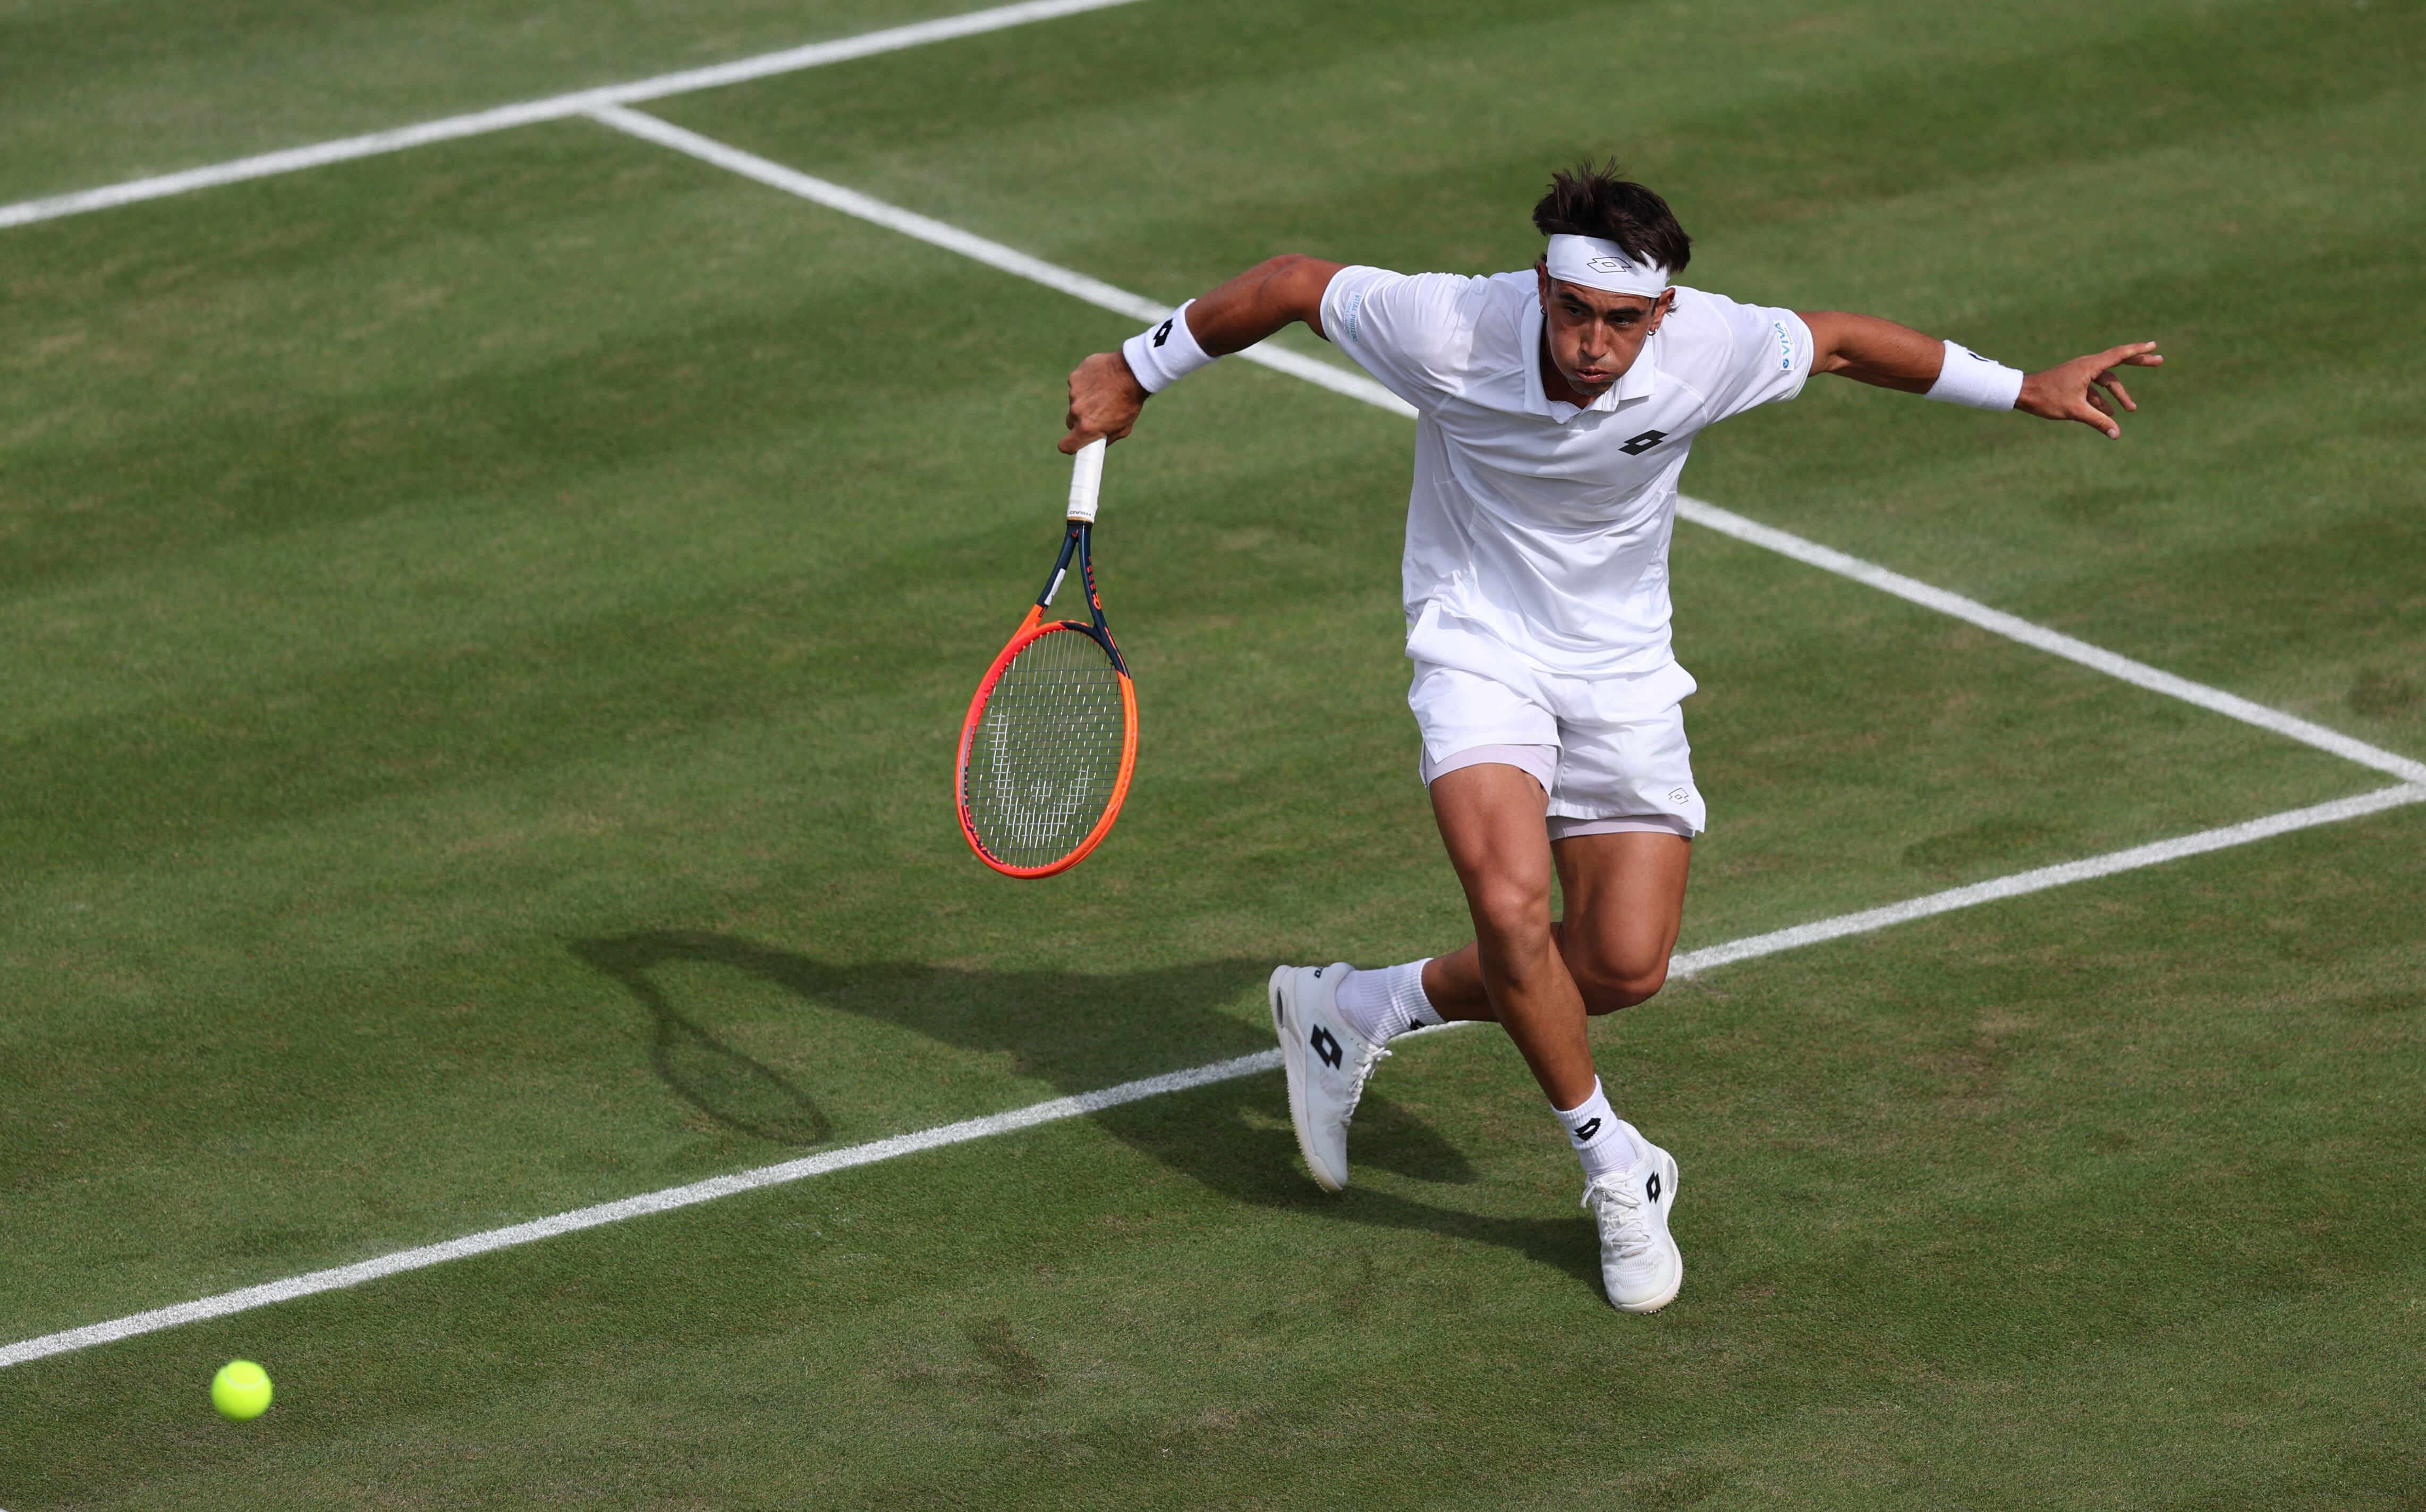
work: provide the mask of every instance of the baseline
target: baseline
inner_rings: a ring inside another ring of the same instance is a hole
[[[1272,1050],[1218,1062],[593,1206],[26,1340],[0,1346],[0,1369],[192,1323],[214,1319],[601,1226],[671,1211],[859,1166],[990,1137],[1279,1069],[1280,1053]],[[2402,785],[2080,861],[2052,866],[1698,950],[1673,958],[1670,975],[1683,978],[1727,964],[1875,931],[1915,920],[2207,853],[2426,801],[2426,786]]]
[[[692,92],[1060,17],[1137,3],[1133,0],[1023,0],[1014,3],[755,56],[719,64],[530,101],[79,191],[0,205],[1,229],[318,167],[579,114],[596,105],[655,99]]]
[[[1869,586],[2132,684],[2275,733],[2412,783],[2426,783],[2426,764],[2289,714],[2174,674],[1693,498],[1679,497],[1679,515],[1690,522]],[[639,111],[607,105],[582,112],[602,123],[856,217],[873,222],[1149,324],[1171,313],[1169,307],[945,223],[799,171]],[[1415,418],[1415,409],[1368,378],[1265,343],[1236,355],[1405,417]]]

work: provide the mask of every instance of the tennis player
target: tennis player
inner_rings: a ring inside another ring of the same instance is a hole
[[[1672,654],[1668,559],[1680,473],[1699,430],[1760,404],[1793,398],[1815,372],[1975,408],[2078,422],[2119,439],[2118,410],[2135,410],[2118,369],[2159,364],[2153,342],[2121,346],[2030,375],[1881,317],[1749,305],[1672,282],[1688,265],[1691,242],[1658,193],[1591,165],[1558,176],[1532,214],[1547,246],[1531,270],[1491,277],[1413,274],[1280,255],[1211,290],[1114,352],[1092,355],[1072,375],[1064,451],[1129,433],[1150,394],[1300,320],[1419,412],[1402,576],[1421,774],[1475,926],[1475,940],[1444,955],[1380,969],[1281,966],[1270,985],[1294,1128],[1314,1181],[1332,1191],[1348,1184],[1347,1129],[1366,1083],[1394,1037],[1448,1021],[1496,1021],[1522,1052],[1582,1163],[1609,1301],[1626,1311],[1657,1311],[1678,1294],[1683,1262],[1668,1223],[1678,1187],[1677,1162],[1615,1112],[1588,1048],[1586,1018],[1641,1004],[1660,989],[1678,932],[1692,839],[1706,824],[1679,705],[1697,684]],[[1552,873],[1563,889],[1564,917],[1551,918]]]

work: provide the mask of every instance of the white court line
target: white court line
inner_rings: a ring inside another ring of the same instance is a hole
[[[2167,672],[1696,499],[1679,498],[1679,514],[1687,520],[1847,577],[2147,689],[2272,732],[2413,783],[2426,783],[2426,764],[2304,719]],[[584,112],[604,123],[819,204],[891,229],[1140,321],[1157,321],[1170,312],[1166,306],[975,234],[794,169],[638,111],[604,105]],[[1416,411],[1375,381],[1318,361],[1260,344],[1237,355],[1412,419]]]
[[[1267,1052],[572,1212],[1,1346],[0,1368],[194,1322],[227,1315],[566,1233],[1037,1125],[1276,1069],[1278,1052]],[[2426,800],[2426,785],[2403,785],[1687,953],[1671,963],[1676,976],[2001,899],[2140,868]],[[2302,720],[2163,672],[1706,505],[1689,500],[1699,522],[2132,682],[2416,780],[2426,767]],[[838,210],[876,222],[1140,320],[1158,319],[1168,309],[1087,277],[606,102],[593,101],[569,106],[612,125]],[[1241,355],[1404,415],[1414,411],[1371,381],[1293,354],[1259,348]],[[1011,11],[1065,13],[1126,0],[1071,0],[1062,4],[1003,8]]]
[[[0,206],[0,229],[259,178],[573,116],[602,105],[657,99],[1137,2],[1133,0],[1027,0],[1013,4],[890,28],[622,84],[607,86],[74,192]]]
[[[907,1155],[1077,1117],[1144,1099],[1278,1069],[1280,1053],[1273,1050],[984,1117],[594,1206],[219,1295],[0,1347],[0,1368],[195,1322],[228,1315],[544,1239]]]
[[[1143,323],[1158,322],[1172,308],[950,225],[793,169],[646,114],[609,105],[583,111],[602,123],[824,206],[905,234]],[[1416,411],[1368,378],[1260,343],[1237,356],[1413,419]]]
[[[1278,1070],[1280,1055],[1275,1049],[1145,1079],[542,1218],[0,1346],[0,1369],[191,1323],[218,1318],[557,1236],[1110,1109],[1127,1103]],[[2426,801],[2426,787],[2403,785],[1945,892],[1699,950],[1673,958],[1670,974],[1675,977],[2003,899],[2142,868]]]
[[[2413,783],[2426,782],[2426,763],[2412,760],[2315,723],[2162,670],[1828,547],[1755,522],[1697,499],[1681,498],[1679,514],[1698,524],[1851,579],[2140,686],[2288,737]]]
[[[2079,861],[2066,862],[1694,951],[1671,958],[1670,976],[1682,978],[1717,966],[1868,932],[1939,914],[2264,840],[2301,829],[2363,816],[2426,800],[2426,786],[2402,785]]]

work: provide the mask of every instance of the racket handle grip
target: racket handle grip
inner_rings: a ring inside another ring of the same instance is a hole
[[[1075,455],[1073,475],[1068,503],[1067,520],[1092,523],[1097,515],[1104,461],[1108,442],[1100,438],[1084,446]]]

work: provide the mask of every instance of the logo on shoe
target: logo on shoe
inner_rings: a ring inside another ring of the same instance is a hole
[[[1574,1138],[1577,1145],[1588,1144],[1602,1127],[1602,1120],[1596,1116],[1590,1119],[1583,1125],[1574,1131]]]
[[[1661,1191],[1661,1182],[1659,1174],[1655,1171],[1648,1178],[1646,1183],[1646,1194],[1651,1200],[1658,1201]]]
[[[1317,1054],[1326,1065],[1334,1070],[1341,1066],[1344,1053],[1338,1041],[1325,1026],[1317,1025],[1309,1037],[1309,1043]]]

